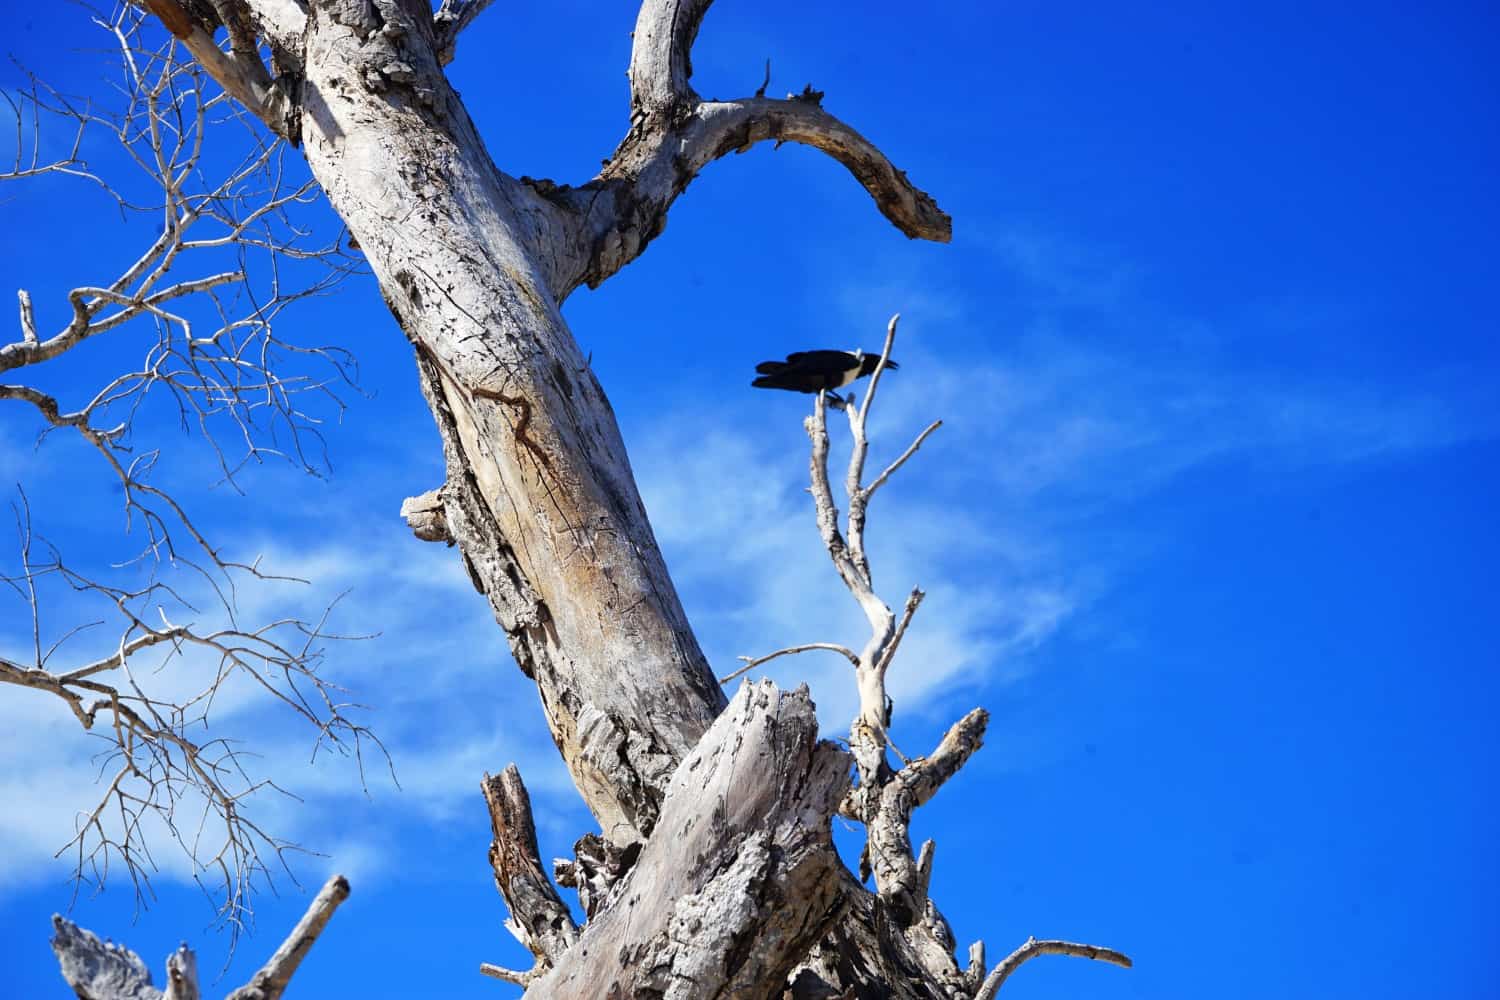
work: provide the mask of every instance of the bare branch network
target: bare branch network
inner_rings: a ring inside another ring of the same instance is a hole
[[[202,337],[178,303],[250,286],[244,266],[223,267],[168,285],[165,268],[217,247],[269,255],[273,268],[291,268],[284,212],[238,201],[239,180],[198,202],[183,188],[208,109],[302,147],[314,179],[359,246],[414,354],[419,377],[442,440],[448,478],[402,506],[417,537],[454,545],[537,692],[563,760],[599,826],[552,866],[557,885],[576,890],[585,920],[579,926],[542,866],[528,794],[514,767],[482,785],[492,822],[491,872],[534,967],[519,972],[483,962],[480,972],[525,987],[528,998],[591,997],[989,1000],[1017,966],[1037,954],[1077,955],[1129,965],[1123,954],[1088,945],[1032,940],[991,971],[978,943],[961,969],[951,928],[929,893],[936,845],[912,849],[910,819],[981,747],[989,715],[978,707],[954,723],[930,753],[894,765],[887,677],[925,594],[913,587],[897,614],[876,592],[865,540],[870,503],[941,425],[934,421],[887,468],[867,477],[868,419],[881,382],[878,364],[861,402],[840,400],[853,437],[841,519],[828,466],[830,400],[820,394],[807,421],[814,520],[836,572],[870,625],[862,646],[818,640],[744,660],[742,672],[812,649],[848,659],[860,704],[845,749],[820,738],[809,692],[748,680],[727,701],[692,633],[647,519],[609,402],[559,310],[573,289],[600,284],[639,256],[664,227],[672,204],[708,164],[764,141],[804,143],[842,162],[898,230],[915,239],[949,240],[951,220],[869,140],[823,107],[824,93],[811,88],[768,99],[769,73],[751,97],[707,101],[692,88],[690,55],[710,0],[643,0],[632,40],[629,119],[623,139],[601,170],[578,186],[506,174],[495,164],[444,72],[464,31],[487,1],[331,0],[139,0],[176,40],[148,58],[132,15],[117,19],[135,125],[118,133],[161,190],[162,235],[117,282],[74,291],[65,328],[43,339],[29,298],[22,297],[21,339],[0,349],[0,372],[38,364],[138,316],[158,329],[157,362],[73,411],[32,385],[6,388],[52,428],[72,428],[113,465],[132,516],[146,522],[149,556],[181,558],[168,523],[213,579],[238,569],[192,527],[184,513],[117,454],[129,425],[108,418],[160,386],[205,433],[224,424],[242,430],[239,457],[220,460],[226,478],[265,452],[262,417],[292,461],[308,466],[303,439],[317,440],[302,400],[333,389],[343,358],[323,352],[335,375],[303,382],[269,360],[288,346],[270,333],[270,318],[308,289],[255,296],[248,323],[228,317]],[[84,721],[132,704],[155,739],[178,748],[131,682],[129,644],[224,643],[241,671],[256,630],[192,639],[133,607],[116,665],[123,682],[106,702],[71,690],[38,650],[13,670],[60,696]],[[252,174],[273,179],[258,201],[289,211],[314,189],[280,182],[281,145],[257,139]],[[867,834],[858,876],[846,870],[831,842],[835,814],[862,823]],[[333,697],[297,702],[328,737],[361,738]],[[320,688],[310,664],[283,644],[281,692]],[[51,170],[92,176],[74,149],[63,161],[18,160],[16,178]],[[296,963],[282,963],[250,988],[274,997]],[[343,274],[333,243],[308,257]],[[332,907],[325,904],[299,939],[310,941]],[[86,946],[77,934],[57,946],[63,959]],[[897,327],[891,320],[880,359],[888,362]],[[36,574],[28,568],[14,586],[24,598]],[[53,101],[87,126],[90,113]],[[183,235],[205,223],[217,237]],[[117,744],[135,753],[128,725]]]
[[[18,290],[18,336],[0,343],[0,398],[39,424],[38,448],[56,433],[72,436],[94,454],[122,500],[125,532],[136,544],[110,567],[97,553],[70,558],[40,538],[24,491],[14,505],[20,568],[0,577],[30,628],[29,650],[0,656],[0,681],[56,696],[103,747],[95,758],[103,791],[59,853],[72,856],[77,882],[101,886],[114,863],[145,903],[157,864],[149,843],[164,838],[178,845],[236,935],[247,917],[252,882],[284,867],[290,844],[262,826],[249,804],[255,792],[279,788],[247,765],[246,748],[206,734],[213,708],[231,682],[243,682],[309,725],[315,742],[359,757],[380,744],[352,717],[349,697],[320,674],[326,643],[339,638],[323,617],[241,621],[237,591],[247,581],[273,577],[257,563],[229,554],[244,541],[215,542],[200,526],[172,485],[183,462],[140,438],[172,422],[206,443],[219,483],[235,489],[246,465],[276,459],[317,475],[326,463],[320,425],[343,410],[340,394],[354,387],[354,359],[340,347],[305,347],[276,333],[282,312],[301,300],[328,293],[361,265],[340,248],[341,232],[322,240],[302,217],[320,200],[317,184],[285,144],[267,136],[174,40],[163,40],[143,13],[126,6],[97,24],[111,36],[120,59],[115,101],[102,105],[70,97],[36,79],[20,98],[4,95],[15,121],[15,154],[0,180],[22,182],[52,175],[91,181],[118,210],[125,226],[152,230],[142,249],[112,279],[73,287],[57,310],[41,309],[27,289]],[[89,351],[96,364],[101,352],[131,366],[73,402],[64,398],[84,383],[53,370]],[[42,130],[62,125],[72,136],[63,154],[45,158]],[[69,660],[82,644],[98,650],[105,629],[115,629],[105,655]],[[62,312],[61,324],[47,332],[38,313]],[[107,178],[84,154],[108,161],[116,174]]]

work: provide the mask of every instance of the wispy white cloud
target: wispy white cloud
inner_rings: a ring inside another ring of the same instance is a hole
[[[242,587],[237,609],[244,623],[293,614],[305,616],[347,590],[329,625],[344,634],[379,634],[367,641],[330,643],[323,674],[348,688],[353,699],[373,707],[362,716],[392,752],[400,789],[387,778],[385,762],[373,745],[365,746],[366,796],[354,761],[325,751],[312,763],[315,731],[245,683],[233,688],[214,706],[213,736],[244,740],[253,774],[269,776],[298,799],[263,790],[250,808],[274,834],[332,855],[331,861],[312,861],[311,868],[358,865],[367,877],[376,877],[404,850],[388,833],[395,821],[441,826],[483,807],[478,788],[480,774],[519,763],[542,813],[577,823],[576,796],[535,705],[533,686],[513,667],[502,636],[451,550],[417,542],[384,520],[346,523],[339,542],[295,548],[285,541],[259,546],[267,567],[314,582]],[[7,735],[0,777],[0,800],[26,806],[0,811],[0,887],[61,880],[69,868],[51,855],[72,835],[76,813],[91,808],[103,790],[91,755],[97,742],[82,732],[65,706],[40,692],[10,691],[0,698],[0,727]],[[202,687],[203,663],[192,656],[141,679],[162,697]],[[153,843],[163,878],[188,880],[190,867],[162,837]],[[4,642],[13,647],[25,641],[7,627]]]
[[[1015,230],[992,240],[993,259],[1017,280],[1027,325],[993,344],[976,332],[995,322],[991,304],[940,276],[860,273],[831,298],[843,315],[829,326],[863,332],[851,340],[874,349],[891,310],[905,314],[897,352],[904,369],[885,382],[872,422],[875,466],[897,454],[934,417],[947,423],[874,502],[869,529],[878,589],[896,607],[915,583],[929,592],[889,683],[899,713],[929,713],[956,694],[1025,674],[1033,651],[1075,620],[1149,542],[1127,540],[1151,527],[1120,522],[1122,506],[1215,462],[1247,465],[1268,481],[1305,470],[1437,448],[1500,433],[1500,407],[1461,373],[1414,374],[1399,386],[1370,384],[1343,373],[1236,370],[1221,363],[1218,347],[1244,330],[1221,333],[1188,318],[1157,316],[1138,289],[1138,269],[1033,233]],[[822,639],[858,647],[867,629],[823,554],[806,492],[806,441],[797,425],[803,412],[778,397],[755,410],[735,411],[706,431],[698,414],[661,413],[632,449],[648,509],[706,649],[720,674],[739,666],[734,657]],[[853,709],[854,691],[845,661],[817,651],[766,665],[767,675],[811,685],[826,732],[842,731]],[[1172,332],[1148,343],[1137,335],[1154,324]],[[1111,533],[1108,549],[1091,548],[1107,524]],[[835,449],[848,434],[834,417]]]
[[[1132,269],[1015,235],[998,243],[997,260],[1020,271],[1041,304],[1027,327],[954,365],[952,348],[988,320],[983,304],[921,276],[851,280],[835,301],[867,347],[877,344],[889,310],[906,313],[899,350],[904,369],[887,382],[875,413],[873,468],[895,456],[927,421],[941,416],[947,424],[874,502],[869,535],[878,588],[895,607],[914,584],[929,592],[890,680],[899,720],[951,716],[950,702],[1027,673],[1035,650],[1080,620],[1130,557],[1130,546],[1092,547],[1104,525],[1119,537],[1119,500],[1144,496],[1211,462],[1258,463],[1278,473],[1410,452],[1493,435],[1500,423],[1495,403],[1461,373],[1431,373],[1392,389],[1341,376],[1236,371],[1215,362],[1213,331],[1176,320],[1172,354],[1097,335],[1111,311],[1140,309]],[[372,515],[358,481],[319,503],[320,525],[337,525],[336,540],[273,524],[244,552],[261,554],[268,568],[315,583],[246,588],[238,607],[245,621],[309,611],[350,590],[331,621],[335,630],[380,638],[335,646],[326,669],[364,703],[395,758],[403,792],[374,776],[368,803],[346,761],[309,766],[310,733],[264,707],[250,690],[229,692],[214,714],[225,735],[252,736],[265,768],[306,801],[267,799],[271,826],[377,878],[398,845],[382,829],[402,815],[440,826],[477,807],[477,775],[518,760],[537,799],[544,836],[566,841],[577,834],[578,802],[535,706],[535,689],[512,666],[503,638],[452,551],[413,542],[387,510]],[[660,413],[632,436],[632,456],[654,524],[705,650],[721,675],[739,666],[736,657],[820,639],[860,646],[867,627],[823,554],[807,493],[803,408],[755,397],[754,409]],[[69,714],[34,691],[0,696],[0,729],[8,733],[0,799],[28,807],[0,812],[0,886],[60,877],[51,857],[94,790],[90,746]],[[811,685],[827,733],[843,732],[856,700],[847,664],[831,654],[813,653],[768,664],[768,675]],[[1095,311],[1087,332],[1046,311],[1054,301]],[[187,661],[153,683],[190,685],[195,665]],[[835,479],[847,432],[835,418]],[[6,622],[0,642],[20,641]],[[0,438],[0,472],[9,449]]]
[[[637,457],[646,502],[689,611],[717,673],[726,674],[739,665],[736,658],[810,641],[837,641],[858,649],[869,632],[866,624],[828,562],[812,518],[812,502],[805,492],[806,455],[777,451],[748,431],[717,431],[695,437],[683,421],[668,419]],[[1015,670],[1020,655],[1046,638],[1068,616],[1079,598],[1073,587],[1051,575],[1052,565],[1035,560],[1035,548],[1004,530],[934,513],[923,484],[920,458],[878,495],[871,516],[869,537],[877,585],[897,608],[912,585],[923,585],[929,597],[908,636],[904,657],[892,676],[891,691],[906,712],[922,708],[934,694],[968,687],[1003,659]],[[765,672],[786,682],[806,681],[812,689],[826,732],[841,732],[855,709],[855,694],[847,662],[832,654],[816,652],[768,663]],[[949,580],[960,571],[952,552],[978,553],[987,582]]]

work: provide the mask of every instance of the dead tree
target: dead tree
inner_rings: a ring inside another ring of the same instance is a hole
[[[359,755],[379,744],[359,721],[347,695],[318,671],[332,633],[327,615],[248,620],[239,612],[238,589],[270,574],[209,536],[183,500],[162,479],[161,444],[138,434],[139,415],[156,407],[195,431],[214,474],[233,489],[246,465],[276,458],[313,472],[321,465],[320,401],[338,410],[354,361],[340,349],[296,343],[279,333],[284,309],[331,289],[359,263],[340,248],[341,232],[323,237],[300,226],[297,210],[320,196],[286,144],[269,135],[169,40],[142,30],[141,17],[124,10],[99,25],[114,37],[120,57],[120,103],[100,105],[70,98],[37,81],[19,100],[4,94],[15,119],[15,155],[0,181],[68,174],[100,186],[124,214],[149,218],[154,234],[119,273],[69,290],[60,327],[43,328],[28,290],[19,290],[19,329],[0,343],[0,399],[39,428],[39,444],[76,439],[121,498],[127,549],[114,559],[60,551],[37,531],[24,492],[13,505],[21,565],[0,576],[0,614],[10,621],[30,620],[28,649],[0,658],[0,681],[55,697],[98,742],[103,791],[83,810],[65,851],[73,860],[76,884],[101,883],[112,868],[131,882],[139,899],[149,893],[155,840],[175,843],[204,887],[215,886],[220,917],[237,935],[253,881],[282,868],[290,844],[262,825],[253,808],[256,792],[276,790],[241,746],[210,733],[213,711],[241,687],[304,720],[317,745]],[[139,363],[95,385],[55,375],[103,340],[137,345]],[[132,177],[104,177],[79,157],[87,144],[110,144],[133,170]],[[72,141],[61,156],[44,160],[40,135],[70,128]],[[74,615],[58,626],[49,612],[59,597]]]
[[[821,106],[822,93],[706,101],[692,89],[690,54],[709,0],[643,0],[633,36],[628,130],[602,171],[577,186],[518,176],[495,165],[444,73],[464,30],[488,0],[445,0],[435,14],[427,0],[139,0],[203,71],[270,134],[302,148],[313,177],[359,246],[406,338],[445,447],[447,481],[404,505],[417,537],[454,544],[507,636],[519,668],[536,683],[556,743],[601,832],[583,837],[557,878],[578,891],[587,920],[577,928],[543,872],[519,775],[485,784],[496,836],[491,859],[516,932],[538,959],[532,971],[485,970],[545,997],[989,997],[1012,968],[1035,953],[1085,954],[1128,964],[1117,952],[1058,942],[1030,942],[987,976],[981,948],[960,969],[951,932],[927,892],[934,849],[910,850],[909,819],[979,746],[987,716],[979,709],[959,721],[929,756],[891,767],[884,678],[922,594],[915,590],[898,618],[874,592],[862,541],[868,500],[922,442],[865,485],[865,423],[878,381],[848,414],[855,439],[847,526],[840,526],[827,474],[826,403],[820,398],[809,426],[817,523],[839,574],[866,614],[872,634],[859,653],[846,647],[861,697],[847,752],[819,739],[808,693],[747,681],[728,704],[689,627],[645,515],[610,406],[558,310],[577,286],[596,286],[636,258],[661,231],[673,201],[711,161],[766,140],[810,144],[843,162],[896,227],[912,238],[947,240],[950,220],[867,140]],[[873,893],[837,859],[828,827],[836,812],[866,825]]]

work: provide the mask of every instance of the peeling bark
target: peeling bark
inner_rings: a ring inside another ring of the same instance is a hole
[[[149,970],[137,954],[124,946],[102,941],[96,935],[55,914],[52,919],[54,931],[51,945],[58,958],[63,977],[81,1000],[160,1000],[162,992],[153,986]]]

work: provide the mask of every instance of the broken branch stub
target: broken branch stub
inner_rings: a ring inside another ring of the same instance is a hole
[[[542,866],[529,796],[516,765],[511,764],[498,776],[484,775],[482,789],[490,814],[493,839],[488,853],[497,887],[512,914],[506,928],[536,957],[539,968],[549,968],[578,938],[578,929],[568,909],[547,877]]]

